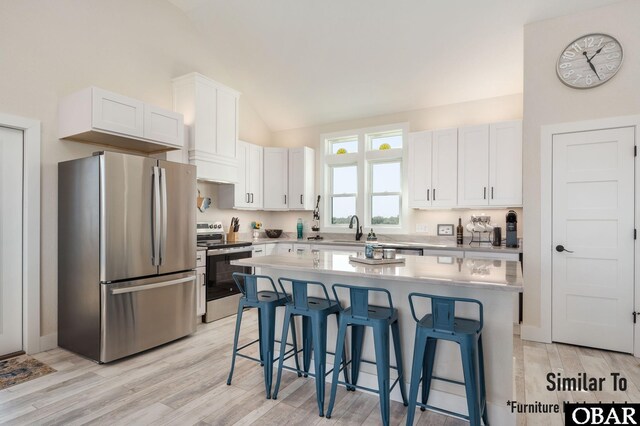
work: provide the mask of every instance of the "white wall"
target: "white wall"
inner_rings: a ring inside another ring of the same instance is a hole
[[[523,165],[524,208],[524,260],[524,324],[535,327],[540,325],[540,141],[540,129],[542,125],[640,113],[640,60],[637,53],[640,49],[640,1],[631,0],[604,7],[590,10],[574,15],[533,23],[524,28],[524,128]],[[616,37],[622,44],[626,56],[621,69],[614,78],[602,86],[587,90],[571,89],[560,82],[555,73],[556,61],[563,48],[574,39],[590,32],[604,32]]]
[[[23,0],[0,2],[0,112],[42,120],[42,257],[41,280],[42,296],[41,335],[48,335],[57,331],[57,162],[89,155],[98,147],[57,139],[57,106],[59,98],[91,84],[167,108],[172,106],[171,78],[193,71],[200,72],[241,91],[234,80],[216,60],[210,49],[181,11],[165,1],[149,0],[55,0]],[[240,137],[253,143],[268,144],[271,136],[269,129],[251,107],[247,97],[240,97]]]

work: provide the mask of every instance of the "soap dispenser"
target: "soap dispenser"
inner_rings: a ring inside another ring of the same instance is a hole
[[[297,238],[298,240],[302,240],[303,238],[303,227],[304,227],[302,218],[298,218],[297,223]]]

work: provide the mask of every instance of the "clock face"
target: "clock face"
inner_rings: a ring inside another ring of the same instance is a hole
[[[583,36],[570,43],[562,52],[557,62],[557,74],[561,81],[570,87],[584,89],[598,86],[609,80],[618,72],[623,60],[623,50],[620,44],[614,37],[604,34],[595,33]]]

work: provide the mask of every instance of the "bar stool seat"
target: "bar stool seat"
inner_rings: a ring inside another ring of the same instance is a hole
[[[331,417],[335,401],[338,384],[346,384],[348,389],[362,389],[379,394],[382,423],[386,426],[390,424],[390,392],[398,384],[404,404],[408,406],[404,378],[404,373],[398,321],[398,311],[394,308],[390,292],[385,289],[337,284],[333,284],[332,289],[336,300],[339,300],[337,289],[349,289],[350,301],[350,306],[341,312],[337,341],[336,358],[340,357],[348,326],[352,331],[352,355],[350,363],[352,367],[351,382],[342,383],[338,380],[339,370],[334,368],[329,406],[327,412],[327,418]],[[377,368],[378,390],[357,385],[360,362],[374,364]],[[371,327],[373,331],[375,354],[375,362],[362,359],[362,349],[365,327]],[[388,306],[369,305],[369,293],[382,293],[386,295],[388,302]],[[397,365],[392,367],[389,357],[390,347],[389,330],[392,334],[395,356]],[[398,376],[392,383],[390,377],[390,369],[397,369]]]
[[[420,406],[422,410],[429,409],[469,420],[471,426],[480,426],[481,420],[488,426],[482,340],[483,318],[483,308],[482,303],[474,299],[438,296],[418,293],[410,293],[409,298],[411,312],[416,324],[414,351],[412,366],[407,426],[412,425],[416,406]],[[432,380],[439,380],[464,386],[466,392],[468,415],[448,411],[428,404],[428,400]],[[434,364],[438,340],[445,340],[457,343],[460,347],[464,377],[464,382],[454,380],[433,375]],[[476,304],[478,308],[479,320],[459,317],[455,316],[456,303]],[[418,319],[415,312],[414,298],[431,299],[431,312]],[[421,402],[417,403],[418,389],[422,382]]]
[[[286,341],[290,323],[295,334],[294,324],[296,315],[302,317],[303,327],[303,366],[302,370],[297,364],[295,369],[284,365],[286,347],[283,343],[281,345],[276,384],[274,390],[273,399],[277,398],[283,369],[296,371],[298,375],[302,374],[306,377],[310,375],[315,378],[316,394],[319,416],[324,416],[325,387],[325,377],[333,371],[326,372],[326,353],[333,354],[326,350],[328,316],[335,315],[337,320],[341,310],[338,302],[330,299],[323,283],[319,282],[285,278],[280,278],[278,281],[283,294],[285,291],[284,282],[290,283],[292,288],[292,301],[286,305],[285,315],[282,334],[282,342]],[[321,289],[324,293],[325,297],[308,296],[308,289],[312,286]],[[309,373],[312,351],[314,362],[314,374]],[[340,359],[344,366],[346,362],[343,354],[340,358],[336,357],[334,364],[338,364]],[[339,370],[338,366],[334,365],[334,370]],[[345,380],[347,378],[345,369]]]
[[[271,393],[273,370],[273,363],[280,360],[280,357],[274,359],[276,308],[286,306],[291,297],[284,292],[279,292],[270,276],[236,273],[231,275],[243,296],[239,299],[231,365],[227,385],[231,385],[237,355],[238,356],[257,362],[263,367],[265,390],[267,399],[271,399]],[[238,343],[243,313],[246,308],[254,308],[258,310],[258,324],[259,338],[238,348]],[[292,344],[290,345],[286,342],[286,334],[283,338],[282,345],[293,346],[289,351],[285,350],[281,356],[285,359],[295,357],[296,367],[298,363],[295,323],[292,327],[293,333]],[[238,352],[256,343],[260,345],[260,359],[255,358]],[[257,285],[259,279],[268,281],[274,290],[258,291]]]

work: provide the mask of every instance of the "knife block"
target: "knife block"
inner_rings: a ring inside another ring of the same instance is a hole
[[[229,231],[227,234],[227,242],[234,242],[238,241],[238,232]]]

